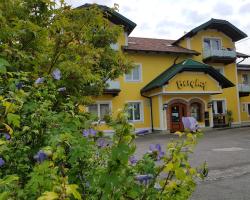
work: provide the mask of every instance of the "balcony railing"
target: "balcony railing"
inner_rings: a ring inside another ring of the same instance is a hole
[[[238,87],[240,92],[250,92],[250,84],[239,84]]]
[[[236,52],[234,50],[220,49],[219,50],[215,49],[204,49],[203,52],[203,61],[208,61],[224,63],[230,63],[235,61],[236,57]]]
[[[120,89],[120,82],[118,81],[113,81],[109,80],[106,82],[108,85],[107,89]]]
[[[117,96],[121,90],[120,87],[120,82],[118,81],[109,80],[105,83],[107,83],[107,86],[105,90],[104,89],[104,94],[112,94],[113,96]]]

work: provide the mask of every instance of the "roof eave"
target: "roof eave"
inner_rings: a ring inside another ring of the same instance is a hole
[[[121,24],[124,25],[125,29],[128,33],[128,35],[131,33],[136,26],[136,23],[135,23],[122,15],[119,13],[115,11],[115,10],[103,5],[95,4],[91,4],[87,3],[85,4],[80,6],[75,9],[82,8],[86,8],[90,7],[94,5],[98,6],[99,8],[105,12],[108,12],[108,14],[117,18],[119,22],[120,19]],[[107,16],[108,19],[111,20],[111,17]]]
[[[127,46],[122,46],[122,49],[127,52],[139,52],[152,53],[156,53],[171,54],[180,54],[191,55],[195,55],[197,56],[201,54],[198,52],[182,52],[166,51],[159,51],[153,50],[137,49],[130,49],[125,47]]]

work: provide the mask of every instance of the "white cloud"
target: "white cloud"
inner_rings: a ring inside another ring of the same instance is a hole
[[[137,24],[137,26],[131,34],[131,36],[147,37],[156,38],[177,39],[183,35],[186,32],[212,18],[218,18],[227,20],[246,33],[250,36],[250,21],[245,19],[250,19],[250,0],[226,0],[228,1],[214,0],[156,0],[152,1],[148,0],[88,0],[90,1],[82,0],[67,0],[65,1],[75,7],[87,3],[96,3],[112,7],[115,3],[119,3],[119,12],[123,15]],[[250,55],[250,39],[242,42],[236,43],[237,50]],[[248,62],[250,64],[250,58]]]

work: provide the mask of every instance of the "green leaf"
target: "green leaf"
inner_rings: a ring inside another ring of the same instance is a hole
[[[179,168],[175,170],[175,174],[177,179],[182,180],[184,180],[186,176],[186,175],[183,169],[181,168]]]
[[[3,191],[5,192],[0,193],[0,200],[8,200],[10,195],[10,192]]]
[[[172,162],[171,162],[167,164],[166,165],[164,169],[164,171],[168,172],[172,170],[173,170],[174,166]]]
[[[20,116],[12,113],[8,113],[7,117],[8,123],[9,123],[15,126],[16,127],[20,127]]]
[[[14,181],[18,181],[19,179],[19,177],[14,175],[8,175],[10,176],[6,176],[2,179],[0,179],[0,187],[8,185],[14,182]]]
[[[44,192],[42,196],[37,199],[38,200],[55,200],[59,198],[58,194],[54,192]]]
[[[6,73],[7,71],[6,66],[10,66],[9,62],[6,60],[2,58],[0,58],[0,73]]]
[[[81,200],[81,196],[79,192],[77,190],[78,186],[76,184],[72,184],[70,185],[66,185],[66,191],[67,195],[73,195],[74,197],[75,198],[79,200]]]

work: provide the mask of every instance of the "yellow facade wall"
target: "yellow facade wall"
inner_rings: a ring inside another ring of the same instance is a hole
[[[225,100],[226,102],[227,110],[231,110],[233,114],[234,123],[240,123],[241,121],[240,108],[239,103],[240,103],[238,90],[237,85],[238,85],[237,68],[235,61],[234,63],[225,65],[226,64],[218,63],[209,63],[209,65],[216,67],[220,67],[224,69],[224,76],[237,86],[235,87],[234,87],[223,89],[223,93],[218,95],[213,95],[212,100]],[[199,32],[191,38],[187,38],[181,41],[180,41],[179,45],[183,47],[187,48],[189,42],[189,47],[193,50],[197,51],[201,53],[202,54],[196,57],[195,56],[195,60],[202,62],[203,54],[202,55],[203,49],[203,42],[204,38],[217,38],[221,40],[221,44],[222,48],[230,48],[235,49],[235,45],[230,38],[223,33],[216,30],[211,29],[207,29]]]
[[[122,109],[125,103],[133,101],[137,102],[138,101],[142,103],[143,107],[143,120],[139,122],[135,122],[134,125],[136,129],[151,129],[150,103],[148,99],[140,95],[140,91],[141,89],[173,64],[177,57],[176,63],[183,61],[185,59],[190,58],[200,62],[202,62],[203,40],[206,37],[211,37],[220,38],[222,42],[222,47],[227,48],[235,48],[235,46],[231,39],[221,32],[214,30],[204,30],[195,35],[191,38],[185,39],[180,41],[179,45],[202,53],[198,56],[188,56],[172,54],[135,53],[127,53],[127,57],[135,63],[141,65],[142,69],[141,80],[137,82],[129,82],[125,81],[125,76],[121,76],[117,79],[120,83],[120,87],[121,91],[118,96],[107,95],[93,99],[96,101],[112,101],[112,113],[115,115],[118,109]],[[192,98],[199,98],[203,100],[206,105],[213,100],[225,100],[226,102],[227,109],[233,111],[233,118],[235,123],[241,122],[241,115],[243,120],[250,119],[244,115],[246,114],[241,112],[239,104],[240,102],[237,87],[231,87],[233,88],[222,89],[222,93],[217,95],[199,94],[185,94],[175,95],[171,94],[162,96],[162,100],[159,99],[158,93],[162,92],[162,88],[158,88],[148,93],[147,95],[152,95],[153,111],[153,122],[156,129],[161,128],[161,118],[162,116],[160,103],[166,102],[172,98],[181,98],[190,100]],[[197,76],[199,80],[204,80],[208,83],[206,90],[216,91],[220,91],[221,89],[218,85],[215,80],[214,80],[206,74],[188,73],[181,73],[171,80],[173,83],[178,79],[189,79]],[[225,77],[237,86],[238,85],[238,81],[236,63],[225,65],[223,64],[209,63],[216,68],[219,67],[223,69]],[[126,35],[122,34],[119,39],[119,47],[125,45],[126,41]],[[164,89],[167,91],[174,91],[178,89],[173,86],[177,84],[170,84]],[[104,130],[110,130],[110,128],[102,124],[101,129]],[[200,92],[197,88],[192,90]],[[211,112],[211,108],[206,108]],[[241,97],[241,102],[244,100]]]

